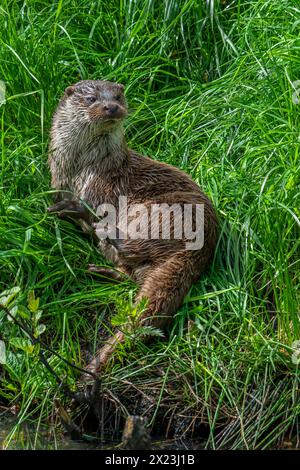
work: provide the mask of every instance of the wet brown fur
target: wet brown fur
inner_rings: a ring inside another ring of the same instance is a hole
[[[191,286],[206,268],[213,255],[217,239],[217,218],[211,202],[190,177],[175,167],[140,155],[127,147],[124,137],[122,123],[127,114],[127,107],[122,85],[104,81],[83,81],[67,89],[54,114],[51,135],[49,162],[52,175],[52,187],[66,192],[60,194],[60,199],[83,200],[94,212],[101,203],[111,203],[118,207],[118,197],[125,194],[128,198],[128,203],[142,203],[149,207],[153,203],[205,204],[204,219],[204,245],[202,249],[189,251],[185,249],[185,240],[117,240],[113,247],[108,241],[99,241],[99,247],[106,258],[115,264],[118,269],[132,278],[141,286],[135,302],[148,298],[148,306],[140,321],[144,324],[164,328],[182,303]],[[106,344],[89,367],[93,371],[99,370],[107,362],[117,343],[124,340],[123,332],[118,332]],[[95,220],[95,216],[89,213],[87,223],[90,228]],[[97,99],[91,104],[85,101],[85,97],[91,95]]]

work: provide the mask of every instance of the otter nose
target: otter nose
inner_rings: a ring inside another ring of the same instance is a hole
[[[115,112],[117,112],[119,108],[117,104],[107,104],[105,105],[104,106],[104,110],[108,112],[108,114],[113,115],[117,113]]]

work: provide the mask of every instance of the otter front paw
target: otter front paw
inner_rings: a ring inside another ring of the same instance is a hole
[[[69,218],[77,220],[82,219],[87,221],[89,213],[88,211],[80,202],[72,200],[63,200],[46,209],[51,213],[57,213],[58,217],[63,218],[61,219]]]
[[[95,265],[96,264],[89,264],[88,267],[88,272],[92,273],[96,273],[101,275],[105,278],[103,279],[114,280],[120,282],[122,282],[128,280],[128,276],[122,272],[118,270],[111,268],[104,267]]]

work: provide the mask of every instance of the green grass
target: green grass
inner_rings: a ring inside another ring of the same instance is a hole
[[[299,302],[299,123],[299,106],[293,103],[293,82],[300,78],[300,10],[297,0],[216,1],[186,0],[27,1],[3,1],[0,7],[0,79],[6,83],[7,101],[0,108],[1,138],[0,209],[0,292],[19,285],[20,289],[13,302],[20,307],[16,316],[25,317],[29,327],[47,326],[40,337],[61,355],[81,366],[85,364],[84,348],[96,348],[103,319],[113,314],[119,299],[128,300],[134,285],[102,283],[85,273],[87,263],[105,263],[91,241],[69,224],[46,215],[45,208],[51,204],[50,180],[47,165],[47,145],[52,113],[65,87],[83,78],[116,80],[124,84],[131,111],[125,128],[130,147],[152,157],[175,165],[189,173],[210,196],[219,214],[222,230],[213,268],[193,288],[175,318],[167,341],[158,340],[147,346],[139,343],[131,350],[120,350],[118,359],[103,376],[103,386],[115,420],[107,428],[117,429],[119,417],[133,410],[134,401],[144,393],[144,408],[154,433],[162,422],[181,435],[202,435],[208,448],[250,449],[276,447],[292,437],[293,445],[300,445],[296,437],[299,426],[299,367],[292,362],[293,342],[300,339]],[[42,366],[26,335],[0,311],[0,338],[6,345],[7,360],[0,370],[0,405],[18,410],[17,424],[11,428],[3,446],[12,448],[22,422],[34,422],[37,437],[24,446],[36,448],[40,426],[53,422],[53,399],[63,396],[54,379]],[[59,359],[47,353],[48,360],[59,375],[74,386],[77,375]],[[28,294],[33,290],[39,299],[42,316],[38,319],[33,305],[28,311]]]

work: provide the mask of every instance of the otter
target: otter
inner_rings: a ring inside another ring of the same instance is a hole
[[[197,232],[195,210],[196,204],[204,207],[202,230],[204,229],[204,244],[197,249],[187,249],[186,237],[176,237],[175,232],[178,221],[171,211],[171,237],[161,238],[163,210],[155,222],[160,225],[155,237],[126,237],[120,236],[97,239],[98,246],[103,255],[115,268],[106,268],[90,265],[89,270],[116,279],[128,276],[138,284],[139,288],[135,301],[137,305],[146,298],[146,305],[139,319],[140,324],[165,329],[192,286],[208,266],[216,247],[218,232],[217,215],[210,200],[187,174],[173,166],[141,155],[128,147],[125,141],[123,123],[128,111],[123,85],[103,80],[84,80],[66,88],[53,117],[50,136],[49,157],[48,161],[52,177],[51,185],[56,191],[56,203],[48,208],[48,212],[56,212],[61,218],[71,218],[77,221],[86,232],[97,234],[97,208],[103,204],[110,204],[117,208],[120,196],[126,196],[128,205],[141,204],[149,210],[162,204],[183,209],[186,204],[192,206],[191,216],[193,227]],[[104,368],[118,344],[125,341],[125,331],[117,331],[98,352],[87,368],[91,372],[97,374]],[[121,214],[116,213],[120,223]]]

